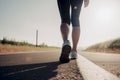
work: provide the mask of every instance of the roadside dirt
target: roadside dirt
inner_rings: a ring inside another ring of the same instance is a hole
[[[80,73],[76,63],[76,60],[72,60],[68,63],[62,64],[58,66],[57,70],[55,70],[59,73],[56,75],[57,76],[50,79],[51,80],[84,80],[81,74]]]

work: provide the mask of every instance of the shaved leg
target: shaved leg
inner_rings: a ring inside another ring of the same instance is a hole
[[[80,34],[80,27],[73,27],[72,34],[73,47],[72,51],[77,51],[77,45],[79,40]]]
[[[65,23],[62,23],[60,29],[61,29],[62,39],[63,37],[63,42],[67,40],[68,40],[69,30],[69,25]]]

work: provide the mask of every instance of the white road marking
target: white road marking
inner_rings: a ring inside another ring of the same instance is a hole
[[[22,71],[13,72],[6,74],[7,76],[16,74],[26,72],[30,71],[35,70],[46,67],[47,66],[41,66],[43,67],[38,67],[29,69],[21,70]]]
[[[78,56],[77,63],[81,73],[82,74],[84,79],[87,80],[120,80],[120,78],[119,78],[111,73],[98,66],[92,62],[82,56],[78,54]]]

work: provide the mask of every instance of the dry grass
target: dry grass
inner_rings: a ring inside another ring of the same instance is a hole
[[[119,53],[120,55],[120,38],[118,38],[116,39],[107,41],[93,45],[87,48],[85,51],[99,52],[103,52],[114,53]]]
[[[60,50],[60,48],[50,47],[40,47],[26,46],[20,46],[6,45],[0,45],[0,53],[4,53],[17,52],[34,52],[47,51],[53,51]]]

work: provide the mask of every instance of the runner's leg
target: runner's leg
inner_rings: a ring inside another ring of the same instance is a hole
[[[80,35],[80,24],[79,19],[81,8],[83,1],[84,0],[70,0],[71,4],[72,11],[71,9],[72,13],[71,11],[71,19],[73,28],[72,33],[73,49],[72,50],[74,51],[78,51],[76,50],[77,48],[77,47]]]
[[[70,19],[70,0],[57,0],[60,14],[61,18],[61,24],[60,28],[63,40],[64,41],[68,40],[69,31]]]

